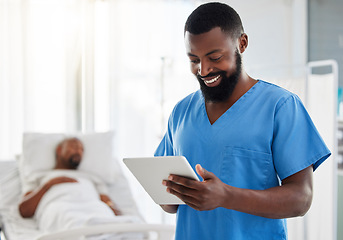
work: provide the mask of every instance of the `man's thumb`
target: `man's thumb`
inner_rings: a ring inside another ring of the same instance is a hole
[[[206,170],[203,168],[201,168],[203,167],[199,164],[196,165],[196,170],[197,172],[203,179],[204,180],[211,178],[212,178],[212,177],[211,173]]]

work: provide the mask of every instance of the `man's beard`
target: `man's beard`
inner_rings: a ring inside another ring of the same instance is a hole
[[[77,169],[79,165],[81,160],[81,156],[78,154],[74,154],[70,156],[67,160],[68,166],[69,164],[69,169]]]
[[[224,71],[217,72],[215,73],[211,73],[206,76],[200,76],[198,73],[197,76],[196,76],[199,82],[202,93],[206,102],[223,102],[227,100],[232,94],[235,88],[241,73],[241,64],[242,66],[241,56],[238,51],[238,49],[237,48],[235,53],[236,61],[236,68],[234,72],[228,77],[226,76],[226,72]],[[201,78],[207,77],[216,76],[221,74],[221,81],[219,85],[214,87],[208,87]]]

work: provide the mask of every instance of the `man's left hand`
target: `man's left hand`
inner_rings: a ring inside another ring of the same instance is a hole
[[[118,215],[122,215],[122,213],[116,206],[110,198],[110,197],[104,194],[101,194],[100,196],[100,200],[104,202],[114,213],[114,214],[118,216]]]

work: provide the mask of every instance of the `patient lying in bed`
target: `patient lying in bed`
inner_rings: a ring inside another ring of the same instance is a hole
[[[76,138],[70,138],[62,141],[56,148],[56,164],[54,169],[42,172],[36,179],[36,181],[28,183],[23,188],[25,193],[23,198],[19,205],[19,211],[22,217],[27,218],[35,218],[38,224],[40,230],[49,232],[67,229],[100,223],[113,222],[119,221],[121,222],[125,221],[125,217],[116,217],[121,214],[114,204],[108,196],[106,186],[100,179],[85,172],[77,171],[77,168],[81,162],[84,150],[81,141]],[[132,218],[127,220],[132,222]]]

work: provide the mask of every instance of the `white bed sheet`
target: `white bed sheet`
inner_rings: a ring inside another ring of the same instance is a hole
[[[20,216],[18,211],[16,207],[13,206],[7,209],[1,209],[1,221],[6,224],[3,225],[6,239],[11,240],[35,240],[44,236],[48,236],[50,234],[45,234],[38,230],[36,221],[32,219],[24,219]],[[77,239],[98,240],[122,240],[126,239],[133,240],[140,240],[144,239],[148,236],[140,232],[128,232],[120,233],[121,232],[113,234],[113,233],[99,235],[89,236],[85,238],[83,236]],[[69,239],[75,240],[76,238],[74,236],[70,238],[62,238],[65,240]],[[123,223],[129,218],[123,216]]]
[[[39,231],[37,223],[34,219],[25,219],[20,216],[18,209],[18,204],[22,195],[20,177],[16,162],[12,160],[12,161],[0,162],[0,226],[7,240],[35,240],[47,235]],[[150,236],[149,232],[158,232],[162,235],[166,234],[167,238],[159,238],[162,239],[172,239],[174,228],[173,226],[163,225],[155,225],[130,223],[126,225],[122,225],[126,232],[116,234],[108,238],[101,237],[100,239],[144,239]],[[122,193],[119,197],[118,193],[110,197],[116,202],[118,206],[126,216],[134,215],[141,219],[142,219],[135,204],[125,178],[120,177],[123,181],[117,182],[113,185],[109,187],[110,192]],[[112,226],[109,230],[116,228]],[[140,232],[136,231],[141,228]],[[54,238],[45,238],[48,239],[56,239]],[[74,237],[73,240],[78,239]],[[131,224],[132,226],[132,233],[131,230]]]
[[[33,240],[38,238],[38,237],[42,235],[39,231],[37,227],[36,221],[32,219],[26,219],[22,218],[19,214],[18,209],[15,205],[5,209],[0,209],[0,213],[2,229],[5,235],[6,239],[11,240]]]

